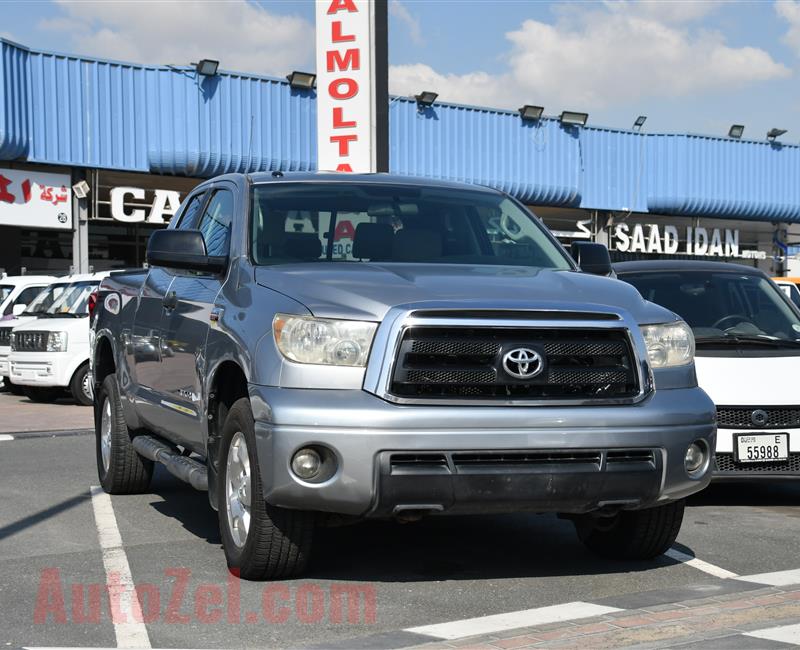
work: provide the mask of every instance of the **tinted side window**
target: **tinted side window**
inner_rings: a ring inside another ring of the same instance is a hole
[[[12,303],[7,306],[4,312],[4,316],[12,313],[13,307],[18,304],[27,305],[41,292],[44,287],[40,286],[33,287],[29,287],[23,290]]]
[[[203,205],[206,193],[204,192],[190,198],[188,203],[182,212],[177,227],[184,230],[197,228],[200,216],[200,212]]]
[[[224,256],[228,254],[230,234],[234,203],[232,191],[224,190],[217,190],[211,198],[199,224],[198,228],[202,232],[206,246],[207,254],[211,256]]]

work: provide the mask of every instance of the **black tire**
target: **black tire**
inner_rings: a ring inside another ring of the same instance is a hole
[[[93,404],[93,397],[91,394],[91,387],[88,387],[89,377],[89,363],[87,362],[78,368],[75,372],[70,382],[69,389],[72,396],[76,403],[83,406],[89,406]],[[89,392],[87,393],[87,386]]]
[[[219,524],[224,551],[229,569],[243,579],[256,580],[286,578],[300,574],[306,566],[310,553],[314,528],[314,513],[277,507],[265,503],[256,452],[255,429],[249,399],[243,398],[235,402],[228,413],[223,426],[222,438],[220,443],[217,497]],[[250,520],[243,544],[236,545],[228,514],[229,502],[227,497],[228,475],[228,459],[232,442],[240,432],[246,444],[250,470]]]
[[[579,538],[590,550],[604,557],[625,560],[641,560],[654,558],[666,552],[675,542],[681,526],[684,512],[685,500],[681,500],[661,506],[637,511],[622,511],[612,518],[595,519],[588,516],[575,521]]]
[[[43,387],[23,386],[22,390],[25,396],[33,402],[42,403],[51,403],[58,399],[63,393],[62,389],[50,387]]]
[[[104,380],[98,393],[95,408],[96,458],[100,483],[105,491],[111,494],[137,494],[147,492],[152,478],[154,462],[138,454],[132,444],[131,433],[126,424],[115,374],[109,374]],[[106,414],[110,431],[107,439],[110,443],[107,468],[103,459],[102,440],[102,432],[106,424],[103,417],[108,405],[110,409]]]
[[[8,377],[4,377],[4,386],[6,391],[13,395],[20,396],[24,394],[24,391],[22,386],[12,383]]]

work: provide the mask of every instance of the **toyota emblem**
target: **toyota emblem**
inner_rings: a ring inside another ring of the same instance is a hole
[[[768,423],[769,419],[768,413],[764,410],[758,409],[752,412],[750,417],[752,424],[758,427],[763,427]]]
[[[515,348],[506,353],[503,357],[502,362],[503,368],[508,375],[519,379],[530,379],[540,374],[544,368],[544,359],[540,353],[530,348]]]

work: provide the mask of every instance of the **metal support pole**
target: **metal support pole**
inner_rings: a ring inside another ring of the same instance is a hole
[[[89,197],[79,199],[73,194],[73,260],[72,267],[76,273],[90,273],[89,262],[88,225]],[[74,170],[72,174],[72,181],[73,185],[78,182],[86,179],[86,173],[81,170]]]
[[[388,81],[388,4],[387,0],[373,0],[374,24],[374,80],[376,129],[375,134],[375,172],[389,172],[389,104]]]

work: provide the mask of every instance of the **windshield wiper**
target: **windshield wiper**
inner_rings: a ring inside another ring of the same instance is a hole
[[[81,318],[88,315],[88,313],[63,312],[62,312],[51,314],[47,316],[54,318],[62,318],[60,317],[69,318]]]
[[[752,335],[741,335],[728,334],[720,336],[700,337],[696,339],[696,345],[721,343],[726,344],[733,344],[750,343],[775,347],[800,347],[800,341],[778,338],[772,338],[764,336]]]

